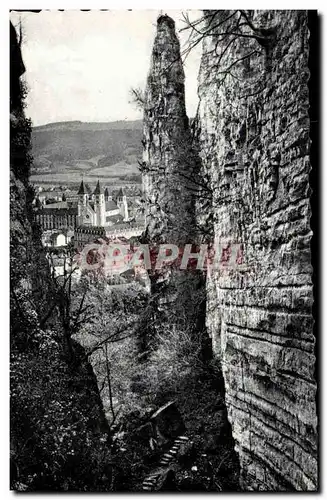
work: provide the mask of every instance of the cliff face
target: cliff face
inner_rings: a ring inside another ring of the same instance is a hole
[[[198,159],[192,145],[192,139],[185,107],[184,72],[180,54],[180,44],[175,32],[175,23],[169,16],[160,16],[157,22],[157,31],[153,47],[151,63],[145,93],[143,132],[143,162],[142,166],[143,182],[143,197],[145,202],[146,218],[145,242],[155,246],[161,244],[176,245],[176,251],[183,252],[185,244],[195,243],[195,213],[194,194],[197,190],[194,180],[198,173]],[[171,324],[175,322],[181,326],[182,314],[186,325],[191,325],[196,315],[190,299],[200,282],[200,277],[188,271],[180,271],[177,264],[173,269],[169,266],[151,273],[152,292],[156,293],[160,289],[160,298],[157,302],[157,309],[163,314],[161,321]],[[164,293],[163,287],[168,287]]]
[[[199,78],[199,99],[198,132],[204,175],[209,173],[213,196],[212,205],[214,242],[241,243],[243,252],[242,266],[213,273],[207,280],[207,326],[211,335],[216,356],[221,359],[225,382],[227,407],[241,466],[243,488],[257,490],[315,490],[317,486],[317,433],[315,364],[312,307],[313,300],[310,255],[310,193],[309,180],[310,162],[308,70],[309,41],[308,20],[306,11],[257,11],[244,14],[222,11],[217,13],[211,36],[204,37],[203,54]]]
[[[308,71],[309,45],[308,14],[304,11],[205,11],[203,49],[199,80],[199,108],[194,129],[201,162],[200,170],[193,154],[187,126],[184,102],[184,79],[173,22],[165,16],[159,19],[146,95],[144,130],[144,187],[147,206],[147,235],[156,242],[183,243],[193,235],[196,225],[198,238],[224,247],[228,256],[234,243],[240,246],[236,265],[208,272],[206,288],[206,323],[216,358],[221,362],[224,376],[228,415],[240,460],[242,488],[253,490],[315,490],[317,486],[317,435],[315,363],[315,343],[312,313],[313,296],[311,276],[310,245],[312,234],[310,227],[310,137]],[[185,283],[177,281],[174,308],[182,294]],[[205,195],[198,189],[193,184],[205,186]]]
[[[29,183],[31,126],[24,113],[24,88],[20,78],[25,71],[15,30],[11,24],[10,141],[10,302],[11,321],[10,325],[11,389],[10,411],[11,423],[11,488],[19,491],[52,490],[110,490],[109,452],[107,443],[109,430],[105,418],[95,376],[81,346],[71,340],[71,351],[69,355],[61,323],[58,306],[58,291],[51,280],[49,267],[42,248],[40,234],[33,221],[33,190]]]

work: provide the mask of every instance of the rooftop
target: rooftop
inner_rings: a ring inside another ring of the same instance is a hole
[[[87,194],[87,192],[84,185],[84,181],[82,180],[77,194],[80,195]]]
[[[105,202],[105,210],[107,211],[116,210],[118,208],[116,203],[112,200],[109,200]]]
[[[69,207],[68,202],[66,201],[60,201],[62,202],[58,202],[49,204],[43,206],[43,209],[68,209]]]
[[[106,216],[106,222],[112,222],[114,223],[123,221],[123,216],[120,214],[115,214],[117,215],[112,215]]]

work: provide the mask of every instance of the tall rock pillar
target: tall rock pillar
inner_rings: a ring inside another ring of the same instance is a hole
[[[180,44],[175,32],[175,22],[165,14],[157,19],[157,31],[154,43],[150,68],[145,93],[143,136],[143,193],[146,209],[146,242],[153,245],[164,244],[176,245],[182,253],[185,245],[195,243],[194,187],[192,188],[192,176],[196,167],[196,155],[192,153],[192,144],[188,118],[186,114],[184,84],[185,79],[180,52]],[[191,304],[189,298],[197,278],[187,270],[183,272],[178,269],[164,273],[152,273],[152,290],[156,292],[158,282],[168,284],[167,293],[161,295],[159,309],[166,303],[167,316],[171,321],[173,316],[183,315],[189,324]]]
[[[313,295],[310,244],[312,233],[310,226],[310,131],[308,78],[309,36],[308,15],[306,11],[209,11],[204,13],[209,34],[204,38],[202,63],[199,78],[199,105],[200,144],[204,172],[210,172],[213,195],[212,207],[215,240],[241,244],[243,248],[242,266],[217,272],[208,281],[207,326],[212,336],[216,356],[221,359],[225,382],[226,403],[240,460],[243,488],[253,490],[315,490],[317,486],[317,417],[316,412],[315,347],[312,312]]]
[[[194,223],[192,194],[187,188],[188,176],[191,169],[190,160],[190,145],[191,141],[188,120],[185,107],[184,74],[180,53],[180,44],[175,32],[175,23],[169,16],[160,16],[157,22],[157,32],[154,43],[151,64],[146,86],[145,99],[143,138],[144,151],[143,156],[143,188],[146,205],[146,221],[148,238],[152,242],[182,244],[192,242]]]

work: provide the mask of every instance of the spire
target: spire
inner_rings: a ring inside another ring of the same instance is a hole
[[[80,195],[82,195],[87,194],[85,189],[84,182],[82,179],[79,189],[79,190],[77,194]]]
[[[123,198],[125,195],[124,190],[123,192],[123,188],[119,188],[121,189],[118,191],[117,197],[119,198]]]
[[[108,201],[109,197],[109,191],[107,187],[106,186],[104,193],[105,201]]]
[[[101,190],[99,181],[98,179],[96,187],[93,193],[93,194],[97,195],[101,194]]]

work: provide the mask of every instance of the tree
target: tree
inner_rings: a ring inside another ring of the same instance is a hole
[[[77,284],[73,291],[74,308],[81,303],[86,288],[87,293],[83,307],[88,307],[89,317],[81,326],[75,337],[83,346],[97,376],[99,387],[105,407],[111,415],[111,426],[116,420],[119,407],[130,407],[130,402],[125,401],[129,386],[132,380],[136,360],[140,352],[140,340],[144,332],[143,327],[146,322],[144,318],[149,313],[147,305],[149,298],[148,294],[142,286],[135,282],[123,286],[119,285],[117,287],[108,286],[104,278],[92,283],[87,281]]]
[[[77,334],[82,325],[91,319],[92,315],[90,310],[92,306],[84,304],[88,290],[85,286],[82,294],[77,302],[73,292],[74,274],[76,273],[77,267],[74,258],[74,248],[68,245],[63,257],[63,275],[56,276],[55,271],[54,253],[50,252],[48,256],[52,272],[52,279],[55,291],[53,300],[45,314],[40,320],[40,325],[42,329],[51,318],[55,309],[58,309],[61,325],[70,359],[73,360],[72,336]]]
[[[137,88],[131,88],[130,91],[131,102],[138,110],[143,111],[145,104],[145,98],[144,91],[139,87],[135,87]]]
[[[219,58],[216,67],[221,63],[222,58],[226,56],[228,51],[235,42],[240,39],[251,39],[257,41],[259,45],[267,49],[274,44],[276,37],[276,27],[266,28],[255,26],[251,18],[254,11],[237,10],[233,11],[211,10],[205,10],[203,16],[194,21],[190,20],[188,13],[182,14],[185,25],[180,31],[189,31],[188,43],[182,54],[185,60],[194,47],[203,41],[205,37],[213,37],[216,41],[214,49],[206,55],[215,53]],[[239,59],[232,62],[229,68],[225,71],[229,72],[236,63],[249,57],[258,50],[256,50]],[[223,41],[228,41],[223,51],[219,53],[219,47]]]

